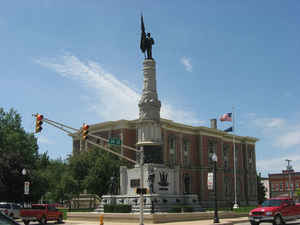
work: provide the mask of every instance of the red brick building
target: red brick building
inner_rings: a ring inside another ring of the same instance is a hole
[[[273,174],[269,174],[270,195],[270,197],[286,196],[290,196],[289,195],[291,191],[293,195],[295,198],[295,190],[300,187],[300,172],[296,172],[292,169],[288,170],[283,170],[282,173]]]
[[[229,206],[234,199],[234,170],[233,135],[217,129],[200,126],[191,126],[174,122],[161,118],[160,122],[163,144],[156,148],[162,163],[172,168],[177,168],[180,172],[181,178],[179,186],[180,194],[190,193],[197,194],[202,205],[210,206],[214,199],[213,192],[208,190],[207,185],[207,174],[212,171],[212,161],[209,156],[214,152],[216,153],[218,158],[217,167],[217,191],[219,204]],[[255,144],[258,139],[251,137],[236,136],[235,135],[236,151],[237,201],[242,205],[252,205],[257,203],[257,186],[256,167]],[[106,138],[120,138],[123,144],[136,148],[137,138],[137,128],[138,120],[120,120],[95,124],[90,126],[90,133]],[[77,137],[73,135],[73,154],[79,153],[80,149],[85,150],[90,147]],[[121,153],[135,160],[135,152],[121,148]],[[191,185],[187,187],[184,184],[184,180],[188,175]]]

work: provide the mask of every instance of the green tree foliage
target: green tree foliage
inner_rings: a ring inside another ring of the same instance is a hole
[[[70,157],[69,160],[70,171],[77,182],[77,186],[78,186],[81,192],[85,189],[90,193],[100,195],[107,194],[109,186],[110,177],[115,176],[119,177],[119,168],[121,164],[121,160],[117,157],[105,151],[98,148],[92,148],[88,151]]]
[[[33,171],[35,168],[35,163],[38,158],[38,149],[37,140],[32,133],[26,133],[21,124],[21,117],[16,111],[12,109],[8,112],[4,112],[3,108],[0,108],[0,192],[1,200],[19,201],[22,199],[24,187],[23,183],[24,181],[24,177],[21,172],[24,167],[29,171]],[[30,172],[28,176],[31,176]]]
[[[300,188],[297,188],[295,191],[295,193],[297,197],[297,201],[300,202]]]
[[[266,190],[264,186],[261,181],[261,176],[259,175],[257,175],[257,192],[258,200],[258,204],[260,204],[266,200],[265,194],[266,196]]]

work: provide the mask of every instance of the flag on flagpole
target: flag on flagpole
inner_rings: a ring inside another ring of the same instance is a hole
[[[233,132],[233,127],[230,127],[226,129],[225,128],[224,132]]]
[[[224,122],[225,121],[232,121],[232,113],[227,113],[223,114],[220,118],[220,121]]]

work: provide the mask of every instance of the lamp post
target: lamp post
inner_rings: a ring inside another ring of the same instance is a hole
[[[22,172],[23,178],[23,186],[24,184],[23,189],[24,187],[23,194],[23,207],[25,207],[25,177],[27,173],[26,169],[24,168],[23,167],[21,174]]]
[[[214,192],[215,196],[213,197],[215,197],[214,202],[214,218],[213,222],[215,223],[219,223],[220,222],[218,217],[218,213],[217,198],[217,182],[216,175],[217,163],[217,159],[218,161],[216,153],[213,153],[212,156],[212,160],[214,163]]]

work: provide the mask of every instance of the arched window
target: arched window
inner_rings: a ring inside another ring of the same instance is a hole
[[[170,165],[175,165],[176,161],[176,140],[174,136],[169,136],[168,140],[169,152],[169,161]]]
[[[184,166],[188,166],[190,163],[190,142],[187,140],[183,140],[183,162]]]
[[[183,176],[183,180],[184,186],[183,184],[184,190],[184,194],[189,194],[191,191],[191,178],[189,174],[184,174]]]
[[[209,140],[208,143],[208,165],[211,167],[213,167],[213,163],[212,158],[213,153],[216,153],[217,155],[216,150],[217,147],[216,142],[215,142],[211,140]]]

